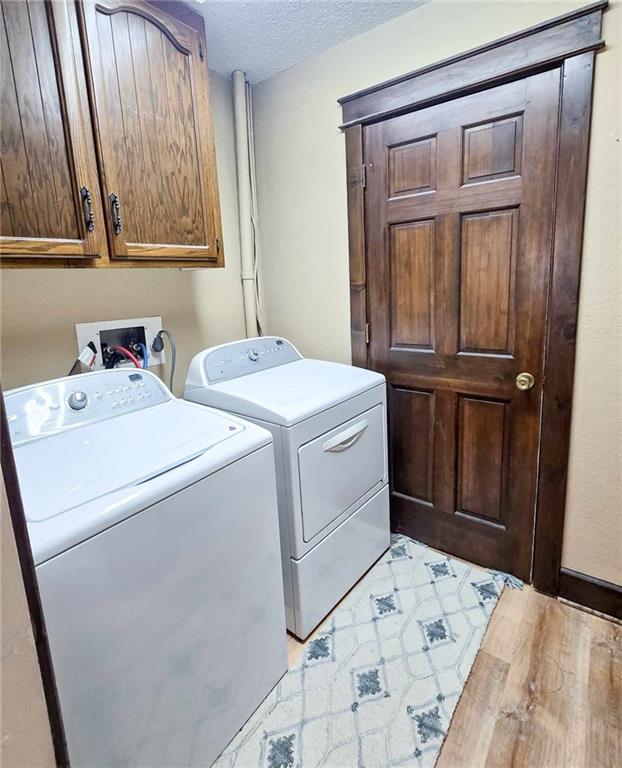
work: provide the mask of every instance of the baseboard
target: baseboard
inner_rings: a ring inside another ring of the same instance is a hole
[[[565,599],[622,620],[622,586],[598,579],[594,577],[568,569],[561,568],[559,580],[559,596]]]

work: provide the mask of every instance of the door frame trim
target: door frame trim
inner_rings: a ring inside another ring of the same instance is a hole
[[[359,124],[375,122],[436,103],[441,100],[448,100],[511,80],[527,76],[541,69],[553,68],[572,56],[602,48],[606,42],[601,38],[602,14],[608,4],[608,0],[599,0],[591,4],[467,51],[338,99],[342,109],[342,129]]]
[[[560,594],[561,559],[571,422],[577,320],[595,52],[605,45],[601,36],[602,14],[609,2],[602,0],[488,44],[340,99],[346,148],[350,285],[352,363],[367,368],[369,340],[364,198],[366,180],[363,135],[365,125],[555,68],[561,68],[560,118],[557,156],[553,246],[546,331],[545,354],[532,577],[533,584],[538,590],[554,596]]]

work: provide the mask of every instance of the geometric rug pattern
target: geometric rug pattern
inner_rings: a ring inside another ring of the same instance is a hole
[[[386,768],[393,766],[434,766],[494,607],[503,587],[502,577],[451,558],[406,537],[400,536],[316,632],[298,662],[287,672],[214,764],[220,768]]]

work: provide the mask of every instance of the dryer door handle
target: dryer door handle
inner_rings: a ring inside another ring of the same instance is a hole
[[[324,452],[340,452],[349,448],[359,440],[369,423],[366,418],[328,440],[323,444],[322,448]]]

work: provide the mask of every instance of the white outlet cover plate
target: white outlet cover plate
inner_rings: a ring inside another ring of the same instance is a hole
[[[79,355],[91,340],[97,348],[94,370],[101,370],[103,366],[100,337],[100,332],[117,328],[144,326],[146,343],[148,350],[148,367],[158,366],[165,363],[164,349],[160,352],[155,352],[151,349],[151,345],[158,331],[163,328],[161,316],[148,317],[114,320],[108,320],[76,324],[76,330],[78,353]]]

